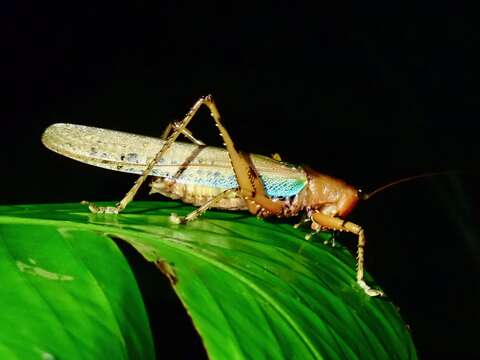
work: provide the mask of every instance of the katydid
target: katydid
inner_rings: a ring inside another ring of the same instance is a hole
[[[364,258],[365,236],[363,227],[343,219],[353,210],[362,195],[358,190],[341,180],[315,171],[307,167],[298,167],[282,162],[276,155],[272,158],[238,151],[223,124],[218,110],[211,96],[199,98],[183,120],[168,126],[161,139],[72,124],[54,124],[45,130],[42,140],[46,147],[60,154],[85,163],[104,168],[141,175],[127,194],[115,207],[99,207],[92,203],[84,202],[93,213],[119,213],[127,206],[148,176],[155,177],[151,183],[151,193],[158,193],[200,207],[184,218],[172,215],[171,220],[178,223],[186,223],[193,220],[210,208],[233,210],[246,210],[259,217],[293,217],[303,213],[314,231],[329,230],[350,232],[358,236],[357,265],[356,281],[369,297],[383,295],[383,291],[370,288],[364,280]],[[202,105],[207,106],[224,142],[226,149],[204,146],[186,127]],[[191,143],[175,142],[182,133]]]

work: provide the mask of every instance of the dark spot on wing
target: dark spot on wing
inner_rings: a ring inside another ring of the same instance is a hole
[[[136,163],[138,163],[138,154],[136,153],[130,153],[126,154],[125,158],[127,162]]]

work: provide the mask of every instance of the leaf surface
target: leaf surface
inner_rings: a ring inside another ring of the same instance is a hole
[[[60,230],[69,234],[85,233],[103,239],[107,236],[120,238],[130,243],[147,259],[154,262],[169,277],[175,290],[191,317],[211,359],[319,359],[416,359],[416,353],[408,330],[394,306],[387,299],[367,297],[357,285],[355,279],[355,260],[345,248],[325,246],[321,241],[305,241],[303,232],[285,223],[260,220],[246,214],[209,211],[201,218],[186,225],[174,225],[168,219],[171,212],[186,215],[193,208],[173,202],[135,202],[121,215],[93,215],[80,205],[70,204],[0,207],[0,228],[35,226],[42,227],[54,233]],[[66,269],[56,269],[58,274],[72,274]],[[8,244],[17,242],[14,235]],[[372,279],[367,276],[367,281],[372,284]]]
[[[0,359],[117,359],[154,359],[154,349],[148,320],[141,296],[134,277],[123,255],[112,240],[101,233],[73,226],[68,223],[48,220],[49,214],[57,212],[68,216],[68,210],[50,206],[24,206],[0,207]]]

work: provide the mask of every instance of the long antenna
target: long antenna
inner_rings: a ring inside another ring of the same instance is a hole
[[[431,172],[417,175],[404,178],[391,182],[376,189],[366,194],[360,194],[360,199],[365,200],[369,199],[374,195],[386,189],[401,183],[422,178],[435,176],[439,175],[443,175],[455,173],[458,171],[444,171],[440,172]]]

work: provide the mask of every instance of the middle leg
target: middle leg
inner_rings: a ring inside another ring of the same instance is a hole
[[[197,218],[207,211],[208,209],[212,207],[221,200],[228,197],[230,194],[238,192],[239,190],[237,187],[232,189],[228,189],[220,193],[195,210],[184,217],[180,217],[173,213],[171,214],[170,219],[173,223],[178,223],[176,224],[185,223],[195,220]]]
[[[181,123],[176,121],[171,121],[168,125],[162,134],[161,139],[165,140],[175,131],[180,128]],[[205,143],[200,140],[199,140],[193,136],[192,132],[186,128],[184,128],[181,132],[183,135],[193,143],[200,146],[205,146]]]

